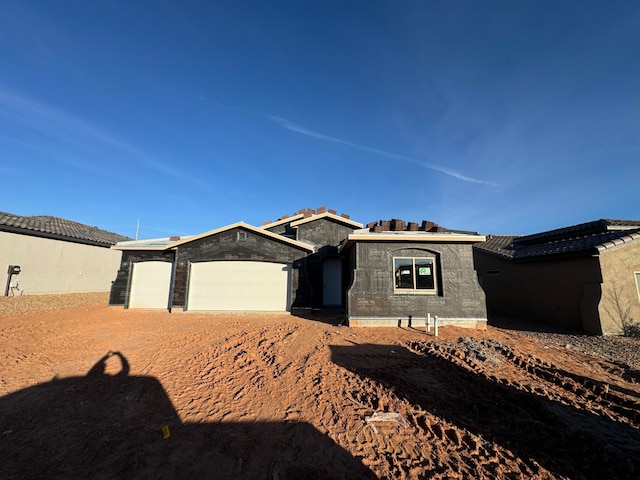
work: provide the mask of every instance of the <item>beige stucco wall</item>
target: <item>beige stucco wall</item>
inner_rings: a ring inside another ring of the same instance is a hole
[[[88,292],[108,291],[120,265],[121,252],[107,248],[80,244],[5,232],[0,232],[0,295],[4,295],[7,278],[7,269],[9,265],[20,265],[21,273],[13,278],[13,283],[18,282],[19,288],[24,291],[24,295],[35,294]]]
[[[635,272],[640,272],[640,241],[636,240],[633,244],[624,244],[617,248],[603,252],[600,257],[601,268],[603,277],[602,292],[602,297],[599,308],[603,334],[622,334],[622,319],[626,318],[640,324],[640,300],[635,280]]]

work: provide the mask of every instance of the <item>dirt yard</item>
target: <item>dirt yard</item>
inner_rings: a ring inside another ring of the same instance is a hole
[[[486,332],[442,327],[439,337],[409,328],[353,329],[337,326],[338,319],[269,315],[196,314],[131,311],[106,306],[106,295],[67,297],[65,305],[41,304],[33,296],[0,300],[0,479],[53,478],[216,478],[285,480],[292,479],[498,479],[607,479],[640,477],[640,372],[637,367],[611,362],[509,330],[490,327]]]

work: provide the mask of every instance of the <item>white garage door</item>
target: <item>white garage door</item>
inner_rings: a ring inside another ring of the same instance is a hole
[[[152,261],[150,262],[142,262],[133,264],[129,303],[129,308],[148,308],[150,309],[159,308],[167,309],[170,289],[172,264],[168,262],[160,262]]]
[[[288,299],[290,267],[284,264],[259,262],[238,261],[191,263],[187,306],[187,310],[212,311],[218,310],[227,311],[286,311],[288,307]]]

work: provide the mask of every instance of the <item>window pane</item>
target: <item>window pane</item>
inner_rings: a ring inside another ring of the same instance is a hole
[[[415,267],[416,289],[427,289],[431,290],[435,288],[434,275],[433,260],[429,259],[415,259]]]
[[[413,289],[414,287],[412,270],[413,270],[413,259],[395,259],[394,262],[395,280],[395,284],[396,288],[402,288]]]
[[[640,294],[640,273],[638,272],[635,273],[636,280],[636,284],[638,291],[639,296]]]

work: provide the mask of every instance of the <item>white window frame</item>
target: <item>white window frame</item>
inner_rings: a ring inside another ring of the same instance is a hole
[[[634,276],[636,287],[636,289],[639,301],[640,301],[640,271],[636,271],[634,272]]]
[[[392,258],[392,278],[394,290],[394,294],[407,295],[407,294],[414,295],[438,295],[437,266],[436,256],[424,255],[426,256],[400,256]],[[433,289],[428,289],[416,288],[417,283],[416,280],[416,273],[415,264],[416,260],[428,260],[432,263]],[[396,260],[412,260],[411,268],[412,278],[414,288],[403,288],[397,286],[396,277]]]

